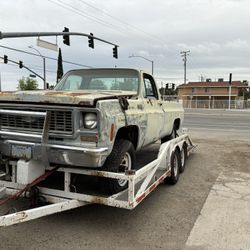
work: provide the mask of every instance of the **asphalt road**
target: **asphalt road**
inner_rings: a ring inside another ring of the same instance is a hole
[[[212,248],[202,246],[197,242],[201,233],[200,229],[207,226],[197,220],[202,212],[214,207],[206,203],[208,197],[212,197],[210,194],[217,179],[223,173],[229,174],[236,171],[242,174],[250,173],[249,161],[250,137],[250,129],[248,123],[250,113],[219,113],[212,114],[203,110],[195,111],[186,111],[184,126],[189,128],[189,132],[194,143],[198,145],[196,151],[189,157],[185,171],[181,176],[176,186],[161,185],[151,194],[135,209],[131,211],[98,205],[92,205],[53,215],[18,225],[0,229],[0,249],[89,249],[160,249],[179,250],[228,249],[250,249],[249,245],[237,247],[230,245],[224,245],[220,248],[212,245]],[[159,147],[159,143],[146,148],[138,154],[141,159],[149,160],[156,153]],[[227,241],[226,232],[216,230],[217,238]],[[239,233],[244,236],[244,231]],[[211,230],[215,230],[211,224]],[[237,229],[242,225],[236,225]],[[231,233],[229,237],[235,237]],[[205,240],[202,244],[206,244]]]
[[[193,129],[212,131],[225,132],[242,133],[246,133],[250,131],[250,111],[240,110],[216,110],[196,109],[198,110],[192,109],[186,109],[185,112],[185,117],[183,126]]]

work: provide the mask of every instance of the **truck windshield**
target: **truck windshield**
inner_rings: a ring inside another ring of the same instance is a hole
[[[118,70],[114,69],[106,70],[99,70],[92,69],[88,70],[76,70],[68,72],[58,84],[56,85],[55,90],[71,91],[80,90],[95,90],[118,91],[116,90],[123,91],[131,91],[137,93],[139,84],[139,75],[137,71],[131,70]]]

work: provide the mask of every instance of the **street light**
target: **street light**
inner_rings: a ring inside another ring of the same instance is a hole
[[[40,52],[39,50],[35,48],[31,45],[29,46],[28,47],[28,48],[33,49],[36,51],[43,60],[43,65],[44,79],[44,89],[47,89],[46,78],[46,60],[45,62],[46,59]]]
[[[154,61],[146,58],[142,56],[135,55],[131,54],[133,55],[129,56],[129,58],[136,57],[143,58],[143,59],[148,61],[151,62],[152,72],[152,76],[154,72]]]

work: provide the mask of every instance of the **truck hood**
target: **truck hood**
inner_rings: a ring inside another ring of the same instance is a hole
[[[46,91],[42,90],[37,90],[35,91],[20,91],[12,92],[8,91],[4,92],[0,92],[0,102],[14,102],[35,103],[68,104],[74,105],[93,106],[97,100],[104,99],[113,99],[119,96],[132,96],[137,94],[136,92],[128,91],[85,91],[87,90],[81,91],[60,91],[50,90]]]

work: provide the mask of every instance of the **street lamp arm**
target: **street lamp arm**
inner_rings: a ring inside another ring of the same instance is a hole
[[[153,76],[154,70],[154,61],[149,59],[142,56],[135,55],[131,55],[130,57],[129,55],[129,58],[138,57],[138,58],[142,58],[147,61],[151,62],[152,74]]]
[[[129,57],[129,58],[136,57],[142,58],[152,63],[153,61],[153,60],[148,59],[142,56],[132,55],[130,56]]]
[[[40,51],[31,45],[27,47],[30,48],[34,50],[42,57],[44,57],[40,52]]]

